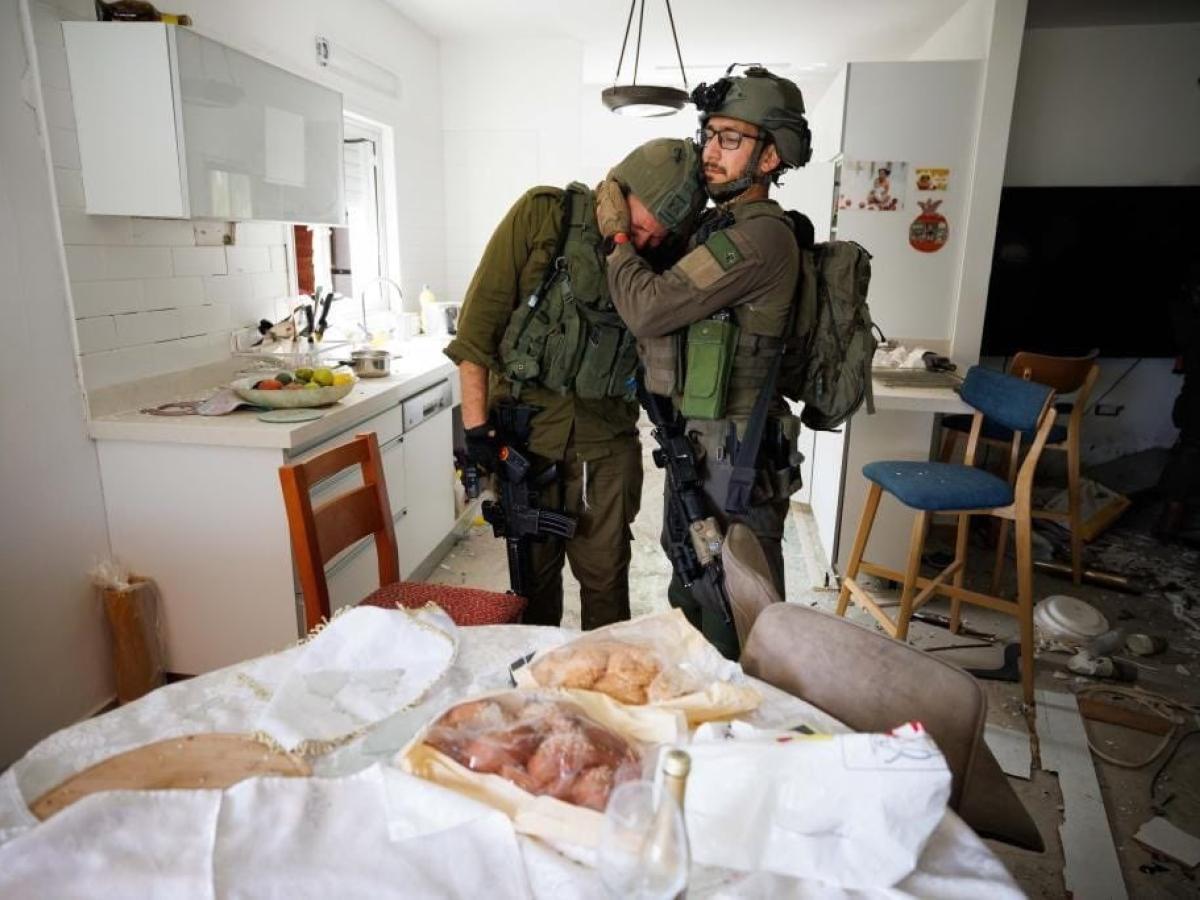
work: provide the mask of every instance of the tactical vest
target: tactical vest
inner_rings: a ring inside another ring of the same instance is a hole
[[[730,314],[738,329],[724,406],[724,417],[744,417],[749,415],[767,377],[772,360],[782,342],[788,326],[788,317],[795,291],[795,283],[778,284],[769,295],[751,304],[740,304],[721,312]],[[775,217],[790,230],[790,226],[777,204],[765,200],[733,205],[729,210],[739,222],[763,216]],[[782,403],[777,402],[771,411],[787,412]],[[688,354],[687,359],[694,359],[696,354]]]
[[[594,196],[589,188],[576,182],[569,185],[564,194],[566,235],[560,252],[538,290],[519,305],[510,319],[499,348],[505,377],[511,382],[514,398],[527,383],[590,400],[614,397],[633,398],[637,362],[636,341],[624,326],[609,296],[601,237],[596,224]]]

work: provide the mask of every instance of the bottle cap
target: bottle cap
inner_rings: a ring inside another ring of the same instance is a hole
[[[685,777],[689,774],[691,763],[689,753],[679,749],[667,750],[663,757],[662,767],[665,775],[669,777]]]

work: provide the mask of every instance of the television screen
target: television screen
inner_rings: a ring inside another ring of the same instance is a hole
[[[1021,349],[1058,355],[1082,355],[1096,347],[1106,357],[1166,357],[1179,353],[1169,325],[1167,301],[1179,291],[1190,262],[1200,253],[1200,186],[1150,186],[1144,187],[1112,187],[1004,188],[1002,193],[981,350],[983,356],[1009,356]]]

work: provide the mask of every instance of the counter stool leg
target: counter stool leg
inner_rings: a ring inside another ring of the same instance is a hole
[[[920,569],[922,555],[929,519],[929,513],[923,510],[917,512],[913,525],[910,542],[909,556],[902,590],[900,606],[896,627],[896,638],[901,641],[906,640],[909,623],[913,611],[912,604]]]
[[[1072,577],[1074,585],[1080,585],[1082,581],[1083,557],[1082,523],[1080,514],[1081,494],[1080,471],[1080,453],[1077,436],[1068,444],[1068,519],[1071,537]]]
[[[1006,519],[1001,519],[998,524],[999,530],[995,552],[995,557],[990,592],[994,596],[1000,596],[1000,585],[1004,572],[1008,540],[1011,523]]]
[[[1024,700],[1027,705],[1032,705],[1034,697],[1034,638],[1033,615],[1033,585],[1031,531],[1031,519],[1027,514],[1018,518],[1016,525],[1017,574],[1018,584],[1018,612],[1021,640],[1021,661],[1020,665]]]
[[[877,484],[872,482],[864,507],[859,526],[839,595],[836,610],[837,616],[844,616],[849,603],[850,591],[847,581],[856,578],[870,534],[883,489]]]
[[[965,573],[969,534],[970,514],[963,513],[958,516],[958,527],[956,539],[955,562],[959,563],[959,567],[952,578],[952,585],[958,588],[962,588]],[[954,595],[951,599],[951,611],[949,629],[952,633],[957,633],[960,626],[961,599]]]

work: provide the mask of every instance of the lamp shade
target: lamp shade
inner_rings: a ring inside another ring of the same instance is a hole
[[[681,89],[669,87],[648,85],[621,85],[602,90],[602,101],[607,108],[616,113],[633,117],[650,117],[672,115],[682,109],[690,100],[689,95]]]

